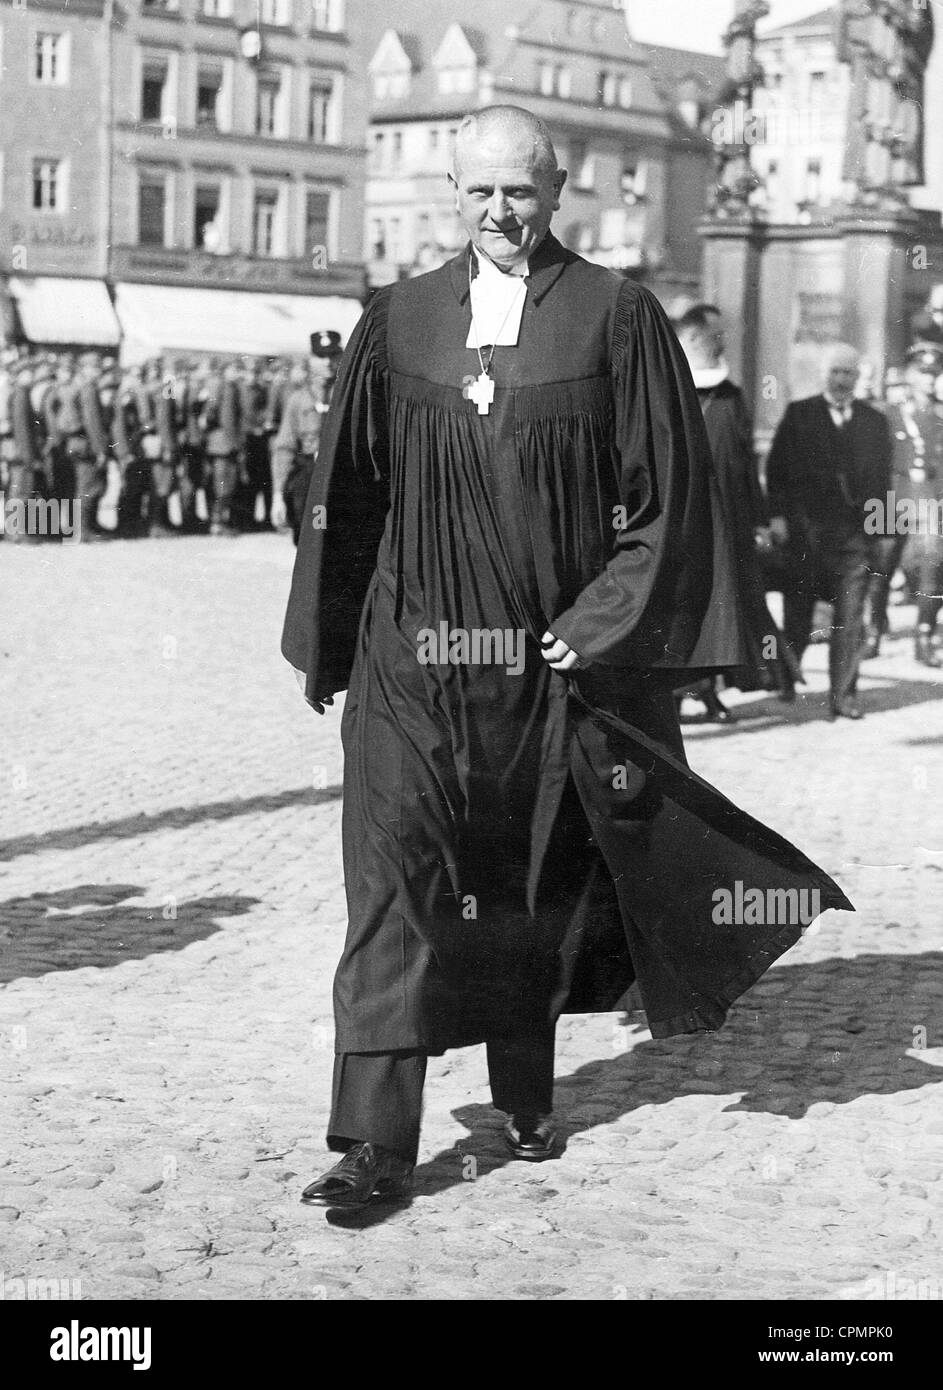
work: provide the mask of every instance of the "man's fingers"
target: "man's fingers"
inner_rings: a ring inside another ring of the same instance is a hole
[[[573,669],[578,663],[579,659],[578,654],[574,651],[561,639],[556,639],[553,634],[548,631],[543,636],[541,654],[554,671],[567,671]]]
[[[551,668],[556,671],[568,671],[574,668],[578,663],[579,659],[577,653],[571,649],[568,649],[566,655],[560,660],[550,662]]]

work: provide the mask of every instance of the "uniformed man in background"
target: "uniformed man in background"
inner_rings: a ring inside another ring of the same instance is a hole
[[[292,373],[293,388],[287,399],[280,427],[273,445],[273,523],[279,527],[287,520],[291,526],[294,544],[298,544],[302,516],[315,464],[323,419],[328,410],[341,352],[340,334],[332,330],[311,335],[311,356],[308,367],[298,366]]]
[[[891,492],[895,503],[892,515],[885,517],[884,534],[877,539],[869,589],[870,609],[864,658],[876,657],[888,625],[887,610],[890,585],[895,572],[902,562],[910,575],[917,600],[917,627],[915,637],[915,658],[921,664],[938,669],[943,663],[934,646],[934,635],[943,589],[943,537],[934,521],[934,507],[926,505],[943,500],[943,410],[934,395],[935,381],[943,370],[943,347],[923,342],[913,346],[907,355],[903,399],[887,405],[887,417],[892,436],[893,452]],[[897,502],[916,502],[916,508],[899,512]]]

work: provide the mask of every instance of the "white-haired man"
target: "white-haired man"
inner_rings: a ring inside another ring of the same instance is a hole
[[[836,344],[826,357],[824,393],[789,404],[777,428],[766,465],[771,532],[788,547],[789,578],[784,591],[784,627],[786,640],[799,659],[809,642],[816,597],[834,603],[829,656],[831,716],[858,719],[863,714],[855,698],[863,635],[863,618],[873,540],[865,532],[866,505],[869,499],[885,499],[890,483],[891,442],[887,422],[880,412],[854,396],[860,362],[858,351],[846,344]]]

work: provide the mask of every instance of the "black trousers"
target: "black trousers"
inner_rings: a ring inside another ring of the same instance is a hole
[[[795,556],[788,581],[783,590],[785,638],[799,660],[809,642],[816,598],[823,598],[833,603],[833,615],[829,647],[829,672],[831,699],[837,701],[855,693],[862,643],[864,605],[868,590],[869,570],[865,554],[855,548],[825,553],[812,551]]]
[[[423,1093],[428,1054],[421,1050],[386,1053],[348,1053],[335,1056],[331,1113],[327,1140],[329,1149],[342,1152],[356,1142],[365,1141],[384,1146],[414,1164],[418,1151]],[[525,1035],[490,1040],[486,1047],[493,1106],[509,1114],[549,1114],[553,1107],[555,1025],[548,1025],[545,1029]]]

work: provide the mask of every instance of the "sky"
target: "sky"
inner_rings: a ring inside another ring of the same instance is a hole
[[[721,36],[734,13],[734,0],[625,0],[630,34],[637,40],[707,52],[722,53]],[[760,28],[765,28],[805,17],[827,6],[824,0],[772,0],[770,16]]]

